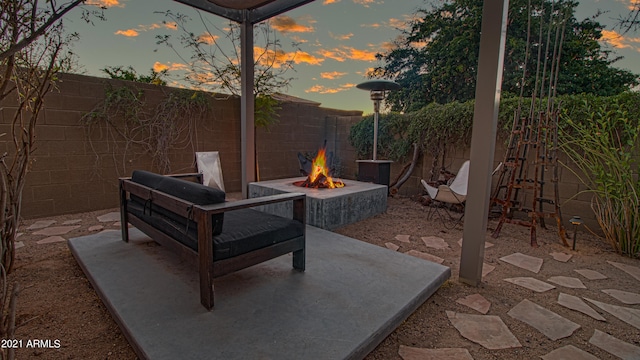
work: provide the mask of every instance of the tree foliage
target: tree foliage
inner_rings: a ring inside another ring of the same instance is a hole
[[[165,70],[158,72],[152,69],[150,71],[149,75],[139,75],[134,68],[130,66],[126,67],[120,66],[108,66],[100,70],[107,74],[110,78],[138,82],[147,83],[157,85],[167,85],[167,81],[162,78],[166,76],[168,70]]]
[[[602,49],[598,41],[602,36],[602,25],[593,19],[577,20],[573,14],[578,2],[569,0],[514,0],[509,3],[508,26],[502,88],[504,94],[531,96],[548,96],[549,85],[555,77],[551,70],[558,69],[556,94],[574,94],[587,93],[603,96],[609,96],[628,90],[639,83],[638,75],[611,66],[620,58],[613,57],[610,51]],[[396,42],[396,48],[385,54],[377,55],[385,62],[384,66],[373,71],[372,76],[392,79],[404,86],[400,91],[389,93],[388,102],[395,111],[415,111],[432,102],[445,103],[456,101],[466,101],[474,98],[483,3],[472,0],[451,0],[429,9],[418,10],[419,18],[411,22],[402,39]]]

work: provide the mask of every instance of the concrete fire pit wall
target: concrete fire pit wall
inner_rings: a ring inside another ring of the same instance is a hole
[[[333,230],[341,226],[357,222],[384,212],[387,207],[387,186],[348,180],[343,180],[346,186],[342,188],[332,189],[314,189],[298,187],[292,184],[305,179],[301,177],[258,182],[249,184],[249,197],[252,198],[285,193],[298,192],[307,194],[306,205],[306,222],[310,225],[329,230]],[[260,210],[277,215],[292,218],[292,206],[291,202],[267,205],[259,207]]]

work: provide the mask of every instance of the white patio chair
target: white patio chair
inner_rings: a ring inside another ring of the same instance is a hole
[[[466,200],[469,174],[469,159],[462,164],[462,165],[450,185],[439,185],[437,188],[429,185],[424,179],[420,181],[433,201],[439,202],[447,205],[444,207],[449,219],[445,219],[442,213],[440,212],[441,206],[437,206],[433,207],[442,221],[446,228],[451,229],[461,222],[464,216],[464,204]],[[462,215],[458,218],[455,217],[449,212],[448,207],[455,204],[462,205]],[[446,223],[453,223],[453,226],[449,227]],[[429,217],[432,217],[432,212],[430,212]]]

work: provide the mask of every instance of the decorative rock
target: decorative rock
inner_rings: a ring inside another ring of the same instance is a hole
[[[14,244],[14,249],[18,249],[23,247],[25,246],[24,242],[20,241],[16,241]]]
[[[464,337],[473,342],[477,343],[486,348],[492,350],[513,348],[522,346],[504,323],[501,318],[497,316],[481,315],[474,315],[457,313],[450,311],[446,311],[447,316],[453,325],[460,333]]]
[[[417,348],[400,345],[398,354],[402,357],[403,360],[473,360],[468,350],[461,348],[445,348],[435,349]]]
[[[473,294],[456,300],[457,303],[467,306],[483,314],[487,313],[491,305],[489,301],[480,294]]]
[[[444,259],[433,255],[415,250],[411,250],[405,253],[409,255],[440,264],[444,263]]]
[[[449,245],[446,243],[444,239],[434,236],[429,236],[427,237],[423,237],[421,238],[425,245],[428,247],[436,249],[448,249]]]
[[[100,216],[96,217],[99,222],[112,222],[119,221],[120,219],[120,213],[118,212],[112,212],[110,213],[104,214]]]
[[[601,291],[613,297],[623,303],[631,305],[640,304],[640,294],[613,289],[606,289]]]
[[[392,251],[397,251],[400,247],[397,245],[393,243],[389,242],[388,242],[384,244],[386,245],[385,246],[389,249],[394,250]]]
[[[605,321],[607,320],[597,312],[590,307],[579,298],[578,297],[563,293],[560,293],[558,299],[559,304],[573,310],[578,311],[595,319],[601,321]]]
[[[523,287],[524,287],[537,292],[544,292],[555,288],[555,286],[539,280],[529,277],[519,277],[517,278],[508,278],[503,280]]]
[[[586,286],[577,278],[562,276],[553,276],[555,277],[550,277],[547,281],[569,288],[575,288],[586,289]]]
[[[625,360],[629,360],[640,359],[640,347],[628,343],[618,339],[601,331],[596,329],[592,337],[589,339],[589,343],[598,347],[605,351]]]
[[[551,352],[546,355],[540,356],[544,360],[598,360],[597,357],[572,345],[567,345]]]
[[[581,327],[577,324],[557,314],[526,299],[524,299],[507,313],[514,318],[526,323],[535,328],[552,340],[556,340],[567,337],[572,335],[574,331]]]
[[[61,242],[66,242],[66,239],[60,236],[51,236],[49,237],[48,237],[38,241],[37,244],[45,244]]]
[[[584,299],[588,301],[621,320],[639,329],[640,329],[640,310],[638,309],[631,308],[613,305],[604,303],[586,298]]]
[[[580,273],[579,274],[590,280],[599,280],[606,279],[608,278],[604,275],[596,271],[588,269],[577,269],[573,271]]]
[[[640,268],[633,266],[621,263],[619,263],[611,261],[606,261],[610,264],[634,277],[636,280],[640,281]]]
[[[57,222],[54,220],[39,220],[34,223],[27,228],[29,230],[33,230],[45,228]]]
[[[549,254],[554,258],[554,260],[561,262],[565,262],[566,263],[573,255],[560,252],[561,253],[555,252]]]
[[[532,272],[537,273],[539,272],[543,263],[543,259],[538,258],[519,253],[516,253],[500,258],[500,260]]]
[[[75,229],[80,228],[80,225],[72,225],[68,226],[60,226],[44,228],[33,233],[35,235],[44,235],[48,236],[61,235],[66,234]]]

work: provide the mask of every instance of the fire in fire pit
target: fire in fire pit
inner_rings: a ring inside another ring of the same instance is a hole
[[[293,182],[295,186],[311,188],[340,188],[346,186],[343,182],[337,179],[334,180],[330,175],[330,171],[327,165],[326,154],[326,148],[320,148],[318,154],[314,159],[311,165],[311,169],[307,177],[304,181]]]

